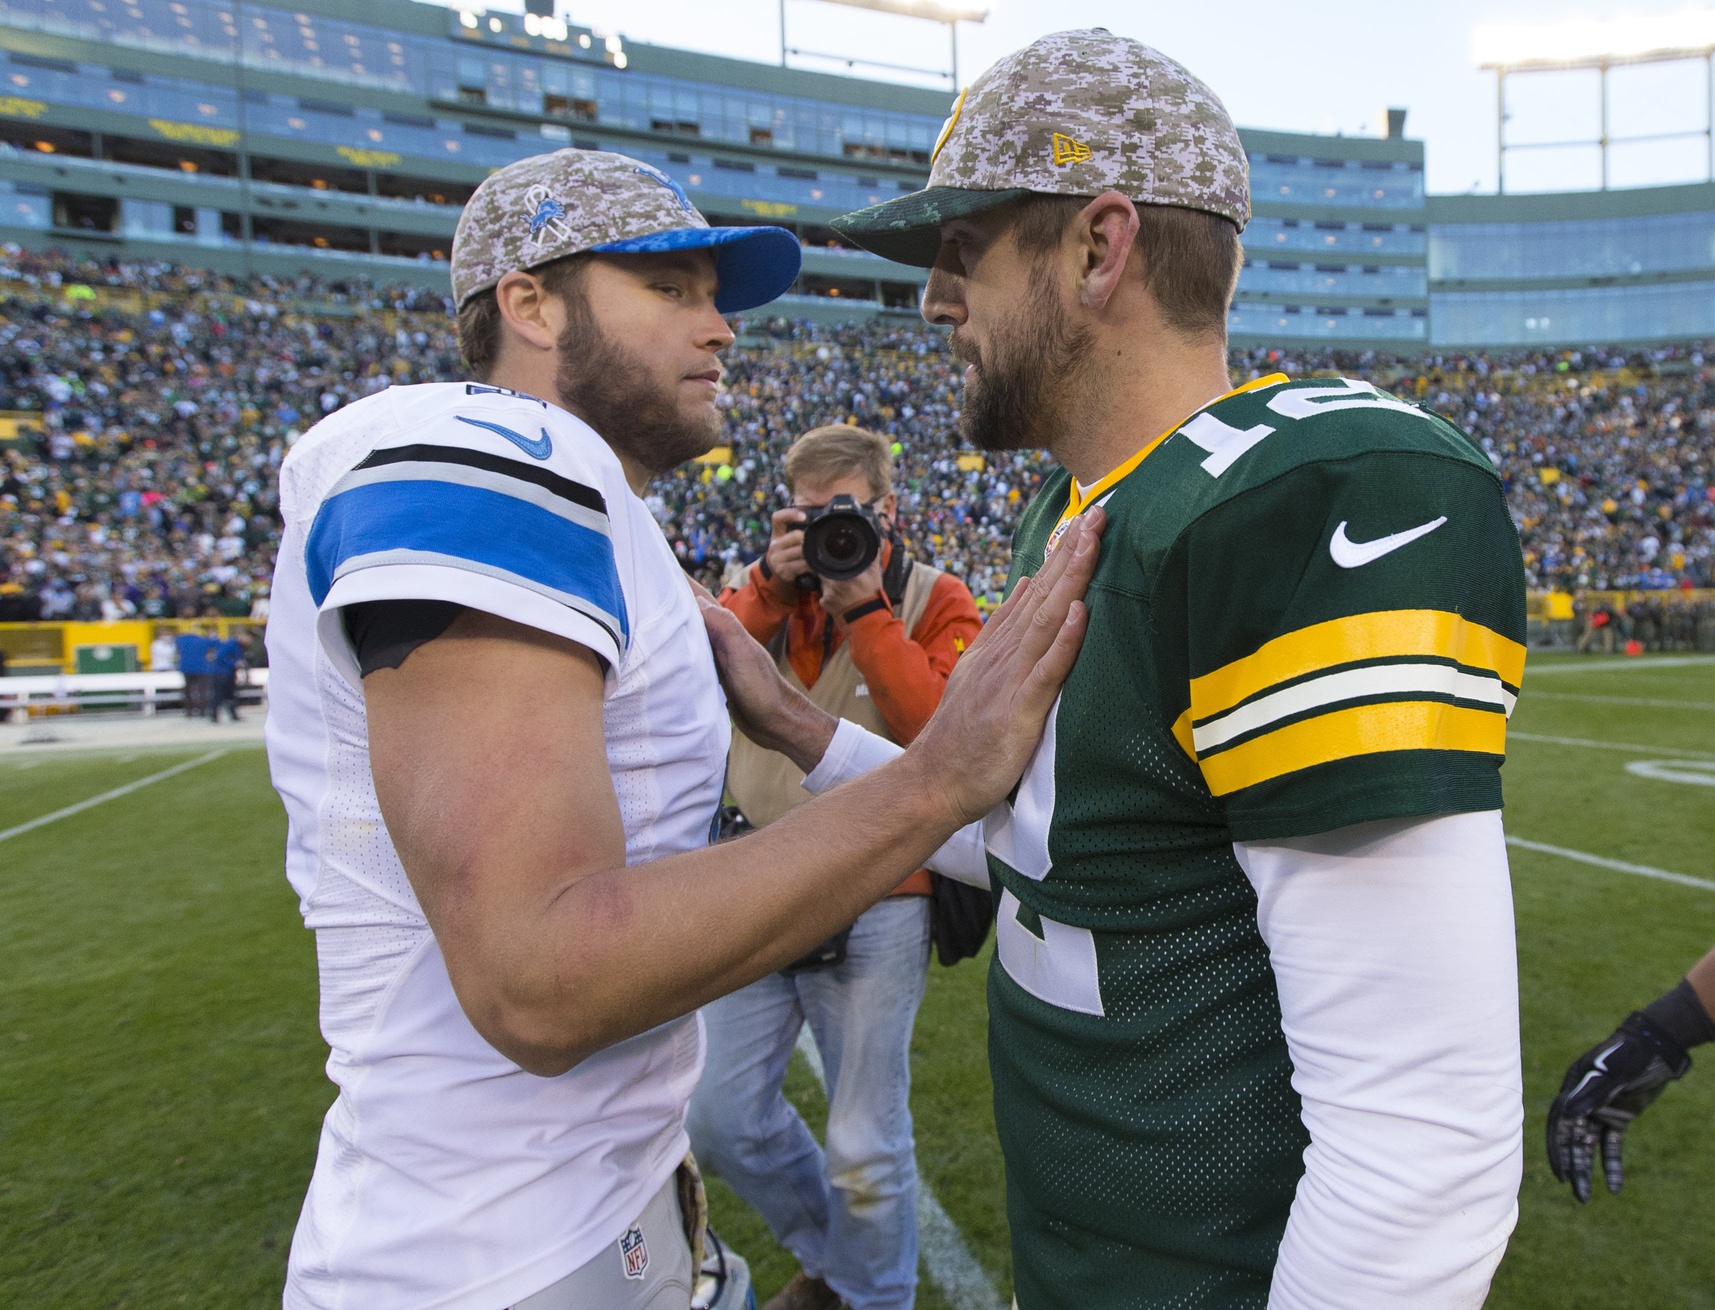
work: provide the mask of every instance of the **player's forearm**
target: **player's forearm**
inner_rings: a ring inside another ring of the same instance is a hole
[[[855,919],[924,862],[960,824],[915,761],[901,759],[745,838],[644,865],[605,871],[569,882],[523,926],[536,946],[518,945],[513,958],[543,964],[515,982],[505,1021],[507,1054],[536,1073],[559,1074],[595,1052],[679,1016],[788,964]]]
[[[904,748],[847,720],[840,720],[822,756],[812,769],[807,767],[803,787],[813,795],[820,795],[864,775],[901,756]],[[925,863],[935,873],[989,891],[991,882],[987,861],[981,820],[956,831]]]
[[[1365,825],[1301,841],[1235,847],[1259,897],[1258,923],[1270,948],[1294,1073],[1312,1143],[1274,1275],[1271,1310],[1480,1307],[1516,1217],[1516,1196],[1522,1165],[1522,1117],[1514,942],[1504,843],[1498,813]]]

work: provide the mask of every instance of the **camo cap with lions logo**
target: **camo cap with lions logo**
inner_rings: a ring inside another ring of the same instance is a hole
[[[940,224],[1035,193],[1092,196],[1115,189],[1137,203],[1178,206],[1217,214],[1244,228],[1250,217],[1247,158],[1232,122],[1217,95],[1181,65],[1144,44],[1096,28],[1051,34],[997,63],[960,94],[937,143],[926,189],[834,219],[832,227],[862,247],[899,262],[927,268],[936,261]]]
[[[779,227],[710,227],[677,182],[656,168],[617,153],[569,148],[523,159],[498,170],[480,184],[460,215],[453,241],[450,276],[457,306],[496,284],[511,270],[528,270],[568,255],[584,252],[635,253],[712,249],[719,281],[715,307],[722,313],[739,313],[775,299],[796,280],[801,261],[801,247],[795,235]]]

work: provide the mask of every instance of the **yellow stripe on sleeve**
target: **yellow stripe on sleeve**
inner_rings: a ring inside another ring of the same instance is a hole
[[[1406,750],[1449,750],[1504,756],[1506,718],[1502,713],[1432,702],[1393,702],[1351,707],[1291,724],[1200,761],[1205,779],[1213,795],[1222,796],[1322,763],[1382,752]]]
[[[1360,614],[1316,624],[1275,638],[1252,653],[1190,682],[1191,716],[1197,723],[1224,712],[1258,692],[1294,678],[1360,660],[1400,656],[1433,656],[1451,659],[1465,666],[1493,670],[1510,686],[1519,687],[1525,663],[1525,647],[1456,613],[1432,610],[1392,610]]]

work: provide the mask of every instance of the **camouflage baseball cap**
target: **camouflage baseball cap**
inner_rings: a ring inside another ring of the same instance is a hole
[[[1052,33],[997,63],[959,95],[935,149],[928,188],[833,220],[832,227],[862,247],[903,263],[927,268],[937,258],[940,224],[1035,193],[1092,196],[1114,189],[1138,203],[1185,207],[1217,214],[1244,228],[1250,217],[1247,158],[1232,122],[1215,94],[1184,67],[1144,44],[1097,29]]]
[[[777,298],[796,280],[801,261],[801,247],[795,235],[779,227],[711,227],[676,181],[656,168],[617,153],[569,148],[523,159],[496,171],[481,183],[462,212],[452,241],[451,280],[458,307],[514,270],[527,270],[577,252],[640,253],[707,248],[714,252],[719,283],[715,306],[723,313],[742,312]]]

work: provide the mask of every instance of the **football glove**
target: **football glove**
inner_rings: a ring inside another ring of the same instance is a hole
[[[1643,1012],[1633,1012],[1611,1036],[1573,1061],[1546,1118],[1549,1161],[1557,1180],[1570,1183],[1579,1203],[1589,1202],[1595,1158],[1599,1150],[1606,1186],[1611,1193],[1619,1194],[1623,1187],[1622,1143],[1625,1130],[1670,1082],[1679,1078],[1691,1067],[1691,1056]]]

